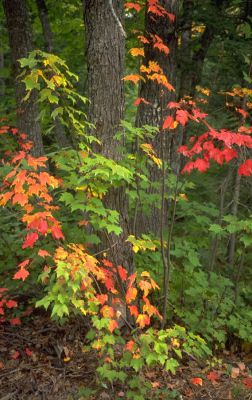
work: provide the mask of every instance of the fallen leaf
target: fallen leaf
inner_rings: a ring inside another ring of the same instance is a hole
[[[195,377],[191,379],[191,382],[192,384],[198,386],[196,385],[201,386],[203,385],[203,382],[201,378],[199,377]]]
[[[240,370],[243,371],[247,368],[246,367],[245,363],[241,362],[240,362],[237,364]]]
[[[207,375],[207,379],[213,383],[217,383],[217,380],[218,382],[220,376],[219,375],[216,371],[212,371]]]
[[[231,370],[231,378],[236,379],[239,375],[240,373],[240,369],[238,368],[233,367]]]
[[[20,354],[19,352],[14,350],[12,353],[11,358],[15,360],[19,358]]]
[[[251,376],[244,378],[243,381],[244,387],[245,385],[248,389],[252,389],[252,376]]]

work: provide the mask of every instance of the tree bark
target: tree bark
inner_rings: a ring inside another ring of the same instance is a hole
[[[145,24],[145,37],[151,42],[145,45],[145,55],[143,64],[148,66],[150,61],[157,62],[162,69],[164,74],[168,81],[175,89],[177,82],[176,72],[177,68],[177,29],[179,2],[178,0],[160,0],[159,3],[168,13],[174,14],[176,20],[171,23],[167,17],[153,17],[152,13],[149,14],[146,7]],[[140,103],[138,110],[136,123],[138,126],[149,125],[157,127],[161,130],[153,140],[152,145],[157,154],[161,159],[164,155],[164,161],[176,168],[176,150],[178,138],[175,138],[175,134],[167,134],[162,131],[162,125],[164,117],[168,115],[167,103],[176,99],[176,92],[169,91],[161,85],[151,80],[148,80],[141,84],[139,97],[146,99],[150,104]],[[161,218],[167,218],[161,216],[160,209],[154,207],[150,216],[139,215],[139,220],[137,226],[137,234],[151,232],[158,235],[160,234]],[[152,185],[149,191],[153,194],[157,193],[157,189],[153,187],[154,182],[161,182],[162,178],[162,172],[156,168],[149,169],[150,179]],[[168,55],[153,47],[153,35],[158,35],[169,49]]]
[[[124,40],[122,24],[124,11],[124,2],[121,0],[106,1],[102,0],[84,0],[84,20],[86,31],[86,44],[87,66],[88,75],[87,78],[87,95],[90,100],[88,112],[88,118],[95,126],[95,134],[101,141],[101,145],[99,149],[103,155],[116,161],[120,160],[120,154],[117,148],[118,142],[115,141],[114,136],[118,129],[123,115],[124,103],[123,77],[124,69]],[[120,215],[120,222],[123,232],[120,236],[112,235],[103,236],[103,246],[109,249],[108,255],[114,262],[118,264],[122,263],[128,270],[132,270],[132,257],[131,246],[125,241],[128,236],[129,232],[127,209],[127,202],[124,190],[117,190],[113,189],[106,197],[104,201],[106,208],[115,209]]]
[[[44,153],[42,137],[38,119],[39,112],[37,104],[37,95],[35,91],[33,92],[28,100],[24,102],[23,99],[26,93],[25,86],[19,77],[21,70],[18,60],[23,57],[27,57],[29,52],[32,50],[32,34],[28,12],[26,6],[25,0],[3,0],[4,11],[6,18],[10,45],[14,79],[15,83],[15,89],[18,123],[18,127],[21,131],[26,133],[34,145],[33,150],[34,155],[38,156]]]
[[[36,0],[39,16],[43,32],[44,40],[44,44],[46,52],[53,53],[54,49],[53,42],[53,34],[51,28],[49,17],[48,9],[45,0]],[[59,118],[56,118],[54,127],[53,132],[54,132],[56,141],[59,147],[62,148],[71,146],[70,140],[67,137],[63,126],[60,122]],[[55,105],[51,105],[51,111],[55,111],[53,110],[58,107]]]

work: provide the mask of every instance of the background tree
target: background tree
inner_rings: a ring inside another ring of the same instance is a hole
[[[43,144],[40,127],[38,120],[39,111],[38,109],[36,92],[34,91],[28,101],[23,102],[26,93],[24,84],[21,81],[19,77],[21,70],[18,60],[23,57],[27,57],[29,52],[32,50],[32,35],[30,22],[25,0],[3,0],[4,11],[5,13],[9,38],[11,52],[13,72],[13,76],[15,87],[16,100],[18,120],[18,125],[21,131],[26,132],[34,143],[34,155],[40,155],[44,153]]]
[[[118,147],[123,144],[115,140],[114,135],[118,131],[123,114],[124,108],[124,92],[122,79],[124,74],[124,48],[125,44],[124,39],[123,23],[124,7],[123,1],[117,0],[105,2],[102,0],[84,0],[83,4],[84,8],[84,19],[86,30],[87,81],[87,95],[90,100],[88,111],[88,118],[95,126],[95,134],[100,141],[100,151],[105,156],[118,161],[121,157]],[[128,269],[132,268],[132,258],[129,244],[125,241],[129,233],[127,203],[124,189],[113,190],[106,196],[105,203],[106,207],[110,209],[115,209],[120,214],[120,224],[122,228],[122,233],[119,238],[113,235],[104,239],[103,244],[108,251],[108,253],[116,263],[126,263]]]

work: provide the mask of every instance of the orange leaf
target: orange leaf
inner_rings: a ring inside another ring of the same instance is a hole
[[[126,344],[125,348],[127,348],[125,349],[129,351],[132,352],[133,348],[135,344],[136,343],[132,340],[129,340]]]
[[[13,198],[12,201],[13,204],[16,204],[17,203],[21,205],[22,206],[23,206],[28,203],[28,198],[27,194],[23,193],[16,193]]]
[[[13,278],[14,279],[22,279],[23,281],[29,276],[29,272],[25,269],[23,269],[25,268],[21,269],[17,272],[16,273]]]
[[[139,326],[140,328],[144,328],[144,327],[149,325],[150,323],[150,317],[148,315],[144,314],[139,314],[137,318],[136,322]]]
[[[133,305],[132,306],[128,306],[129,309],[132,316],[135,316],[137,318],[139,314],[139,312],[137,306]]]
[[[135,106],[137,106],[141,103],[143,103],[147,105],[148,104],[150,104],[150,102],[149,102],[143,98],[142,97],[138,97],[140,98],[137,98],[133,104]]]
[[[111,307],[107,305],[105,305],[101,308],[100,312],[102,313],[103,317],[108,318],[113,318],[115,313],[114,309]]]
[[[144,80],[144,78],[138,74],[130,74],[126,76],[122,79],[126,81],[131,81],[135,84],[136,84],[141,80],[145,81]]]
[[[109,322],[109,326],[108,328],[111,333],[116,329],[119,327],[117,321],[113,319]]]
[[[196,385],[201,386],[203,385],[203,383],[202,379],[198,377],[195,377],[191,379],[191,382],[192,384],[198,386]]]
[[[127,275],[127,273],[126,269],[121,266],[118,266],[117,269],[118,269],[118,273],[122,281],[126,281],[128,273]]]
[[[207,379],[213,383],[215,383],[219,380],[219,376],[220,377],[218,373],[214,371],[212,371],[207,375]]]
[[[34,232],[27,234],[27,235],[24,242],[23,243],[22,247],[23,249],[28,248],[32,248],[38,239],[39,237],[37,233],[35,232]]]
[[[39,249],[38,254],[40,257],[45,258],[43,257],[48,257],[49,256],[50,257],[51,256],[49,252],[45,250],[41,249]]]
[[[130,51],[129,51],[132,56],[137,57],[135,56],[140,56],[144,57],[144,49],[142,48],[131,48]]]
[[[137,289],[135,288],[129,287],[126,293],[126,303],[128,304],[135,300],[137,295]]]
[[[124,7],[129,9],[133,9],[137,11],[138,12],[140,12],[141,8],[141,6],[140,5],[136,3],[128,2],[129,3],[125,3]]]
[[[106,294],[100,294],[96,295],[96,297],[100,303],[102,305],[106,304],[105,303],[108,299],[108,295]]]

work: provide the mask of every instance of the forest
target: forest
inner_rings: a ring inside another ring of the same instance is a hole
[[[252,0],[104,0],[1,0],[0,5],[0,400],[252,400],[252,391],[252,117]]]

